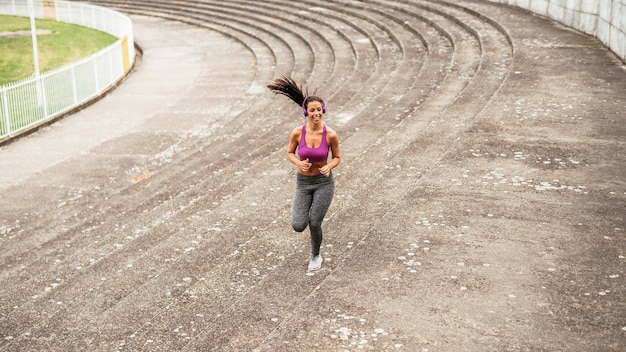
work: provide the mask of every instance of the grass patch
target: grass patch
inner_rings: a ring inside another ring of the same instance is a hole
[[[109,34],[82,26],[47,20],[36,19],[36,26],[37,30],[49,31],[49,34],[37,34],[40,72],[44,72],[78,60],[93,54],[115,42],[117,38]],[[0,37],[0,86],[32,76],[34,72],[34,65],[30,32],[26,35],[17,37]],[[30,19],[26,17],[0,15],[0,33],[24,31],[30,31]]]

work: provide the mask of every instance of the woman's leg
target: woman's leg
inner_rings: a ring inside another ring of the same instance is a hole
[[[321,245],[323,237],[322,228],[322,223],[326,213],[332,201],[334,193],[334,179],[332,173],[319,187],[313,194],[309,215],[309,227],[311,234],[311,254],[315,256],[319,255]]]
[[[313,199],[313,191],[307,188],[305,183],[301,176],[299,176],[297,182],[292,203],[291,214],[291,221],[293,229],[298,232],[303,232],[309,223],[309,213]]]

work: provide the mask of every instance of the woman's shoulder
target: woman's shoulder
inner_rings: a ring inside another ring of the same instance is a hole
[[[336,131],[327,125],[325,125],[327,133],[330,137],[330,135],[335,135],[335,136],[337,135]]]
[[[294,136],[300,136],[302,132],[302,125],[299,126],[296,127],[295,126],[291,132],[291,135]]]

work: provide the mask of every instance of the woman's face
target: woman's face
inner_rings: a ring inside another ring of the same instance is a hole
[[[307,105],[307,111],[308,115],[307,116],[310,122],[318,122],[322,120],[323,110],[322,103],[318,101],[310,101]]]

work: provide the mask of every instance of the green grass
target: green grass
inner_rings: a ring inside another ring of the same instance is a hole
[[[47,30],[52,33],[37,35],[40,72],[44,72],[78,60],[93,54],[115,42],[117,38],[106,33],[82,26],[47,20],[36,20],[36,30]],[[32,76],[34,71],[31,34],[19,37],[0,37],[0,86],[9,83]],[[30,31],[30,19],[26,17],[21,17],[0,15],[0,32]]]

